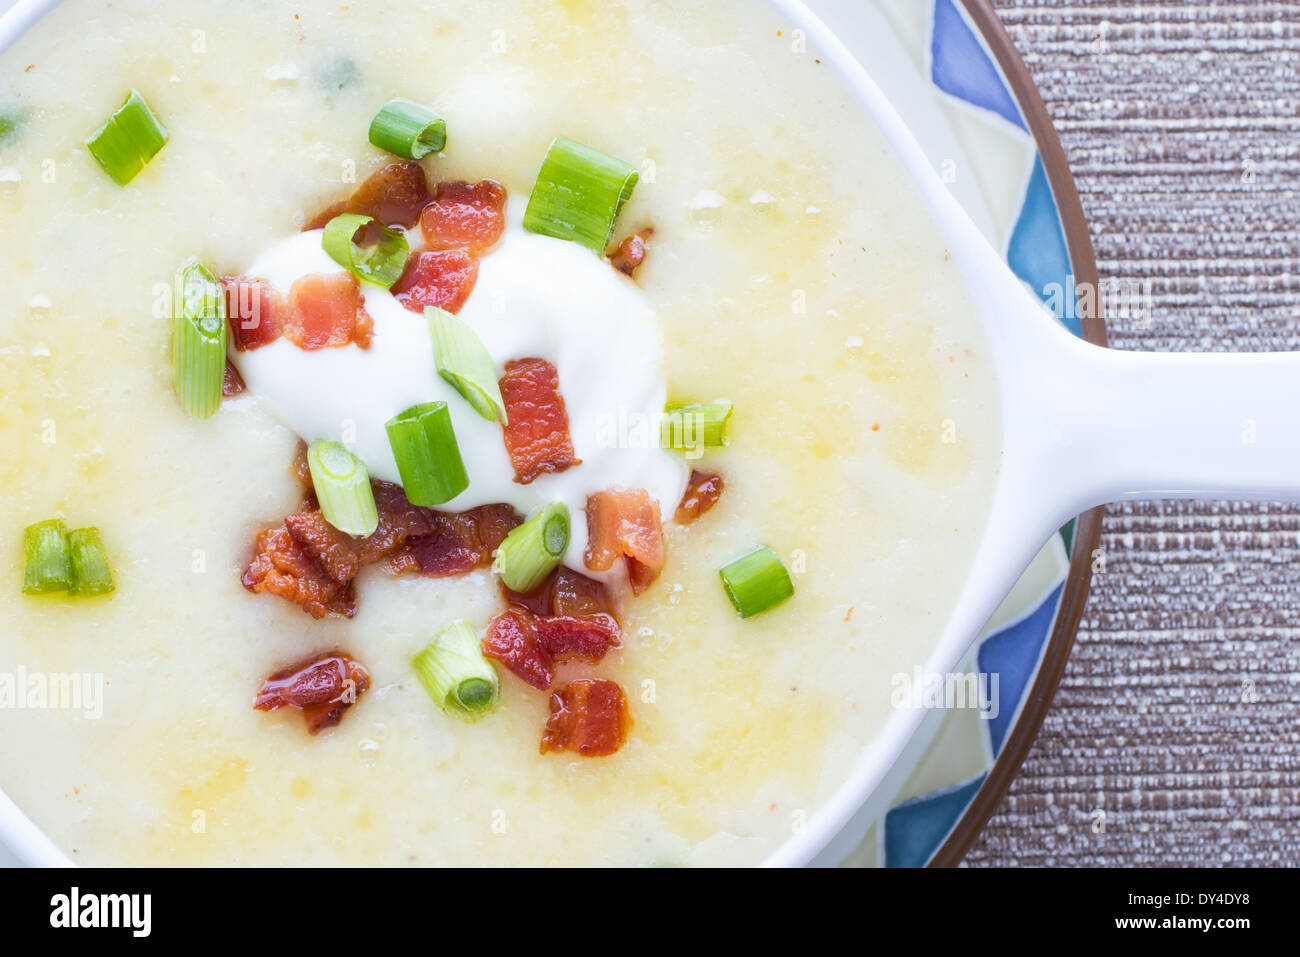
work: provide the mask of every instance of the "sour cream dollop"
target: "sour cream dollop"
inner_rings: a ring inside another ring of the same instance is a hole
[[[667,521],[684,493],[689,471],[680,455],[658,447],[658,419],[668,395],[660,367],[662,347],[654,312],[638,286],[578,244],[526,232],[521,226],[522,207],[512,202],[504,239],[481,259],[477,283],[459,317],[478,333],[502,375],[508,360],[539,356],[556,366],[579,465],[524,485],[516,483],[499,424],[482,419],[437,373],[425,318],[404,308],[388,290],[363,283],[365,306],[374,323],[371,345],[305,351],[283,339],[233,357],[248,389],[264,397],[283,421],[309,443],[321,439],[340,440],[367,465],[371,477],[401,483],[384,422],[413,405],[438,400],[447,402],[470,483],[465,492],[439,508],[454,512],[492,503],[507,503],[526,516],[550,502],[564,502],[571,512],[572,536],[564,564],[582,571],[587,532],[584,511],[588,495],[611,488],[646,489]],[[286,298],[295,280],[311,273],[334,274],[344,271],[322,249],[319,229],[294,235],[270,247],[243,274],[270,282]],[[414,229],[409,235],[414,250],[421,236]]]

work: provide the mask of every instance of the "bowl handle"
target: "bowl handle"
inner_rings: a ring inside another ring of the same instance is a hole
[[[1100,504],[1130,498],[1230,498],[1300,502],[1300,353],[1218,354],[1137,353],[1103,349],[1065,335],[1053,336],[1060,360],[1035,376],[1032,407],[1008,408],[1007,433],[1025,430],[1028,454],[1037,458],[1035,472],[1061,493],[1066,514],[1073,515]]]

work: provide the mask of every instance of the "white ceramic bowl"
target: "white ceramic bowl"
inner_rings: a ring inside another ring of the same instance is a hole
[[[1016,278],[951,196],[903,122],[862,67],[832,33],[799,0],[756,0],[776,7],[842,79],[862,109],[864,122],[874,122],[900,159],[935,218],[970,289],[992,349],[1000,386],[1004,436],[1002,467],[985,532],[968,580],[925,667],[929,673],[950,673],[1043,542],[1065,521],[1095,505],[1125,497],[1242,497],[1285,500],[1300,498],[1300,404],[1292,400],[1300,389],[1300,356],[1181,356],[1116,353],[1080,342],[1055,322],[1043,321],[1043,303]],[[766,862],[778,866],[838,863],[859,843],[870,824],[868,800],[904,750],[924,715],[921,709],[899,709],[860,758],[851,775],[822,809]],[[70,861],[0,793],[0,842],[32,866],[67,865]],[[1,53],[60,0],[19,0],[0,20]]]

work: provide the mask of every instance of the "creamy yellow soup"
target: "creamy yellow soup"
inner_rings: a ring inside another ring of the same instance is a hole
[[[373,4],[67,0],[0,59],[0,115],[17,121],[0,142],[0,445],[0,683],[81,675],[99,706],[43,708],[11,696],[0,710],[0,786],[75,861],[90,864],[747,864],[761,861],[818,811],[891,716],[891,678],[928,658],[972,561],[999,461],[999,416],[991,360],[957,270],[906,175],[826,65],[758,0],[419,0]],[[190,255],[233,273],[391,159],[366,142],[375,110],[398,94],[434,107],[448,120],[448,149],[424,161],[430,180],[494,178],[526,198],[550,141],[561,133],[637,165],[643,175],[618,229],[655,228],[638,283],[655,313],[670,398],[732,400],[731,444],[698,460],[728,483],[719,505],[690,527],[665,522],[668,563],[654,587],[623,607],[624,644],[598,665],[567,663],[560,675],[600,674],[625,688],[634,725],[623,749],[604,759],[538,751],[549,698],[505,672],[497,711],[473,725],[442,714],[415,677],[409,661],[448,620],[463,616],[481,631],[502,605],[489,570],[443,581],[363,572],[356,618],[315,621],[287,602],[240,587],[254,534],[296,508],[302,493],[287,468],[299,440],[256,394],[228,402],[207,422],[186,417],[172,392],[168,320],[157,293]],[[101,529],[118,587],[107,599],[23,596],[23,526],[50,517]],[[373,685],[336,727],[310,738],[298,713],[253,711],[258,684],[282,665],[338,647],[368,667]],[[125,189],[112,182],[82,145],[136,87],[171,131],[167,148]],[[794,599],[742,622],[719,586],[718,568],[760,542],[773,546],[794,575]]]

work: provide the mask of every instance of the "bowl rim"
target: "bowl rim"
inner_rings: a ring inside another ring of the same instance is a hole
[[[1078,631],[1091,586],[1093,553],[1099,547],[1104,505],[1078,516],[1062,599],[1038,669],[1018,717],[979,790],[927,867],[955,867],[962,861],[1009,790],[1036,739],[1058,689]],[[1098,269],[1088,226],[1068,159],[1042,97],[1011,36],[989,0],[961,0],[964,7],[992,53],[1011,90],[1037,148],[1058,209],[1074,274],[1079,283],[1098,286]],[[1108,346],[1105,318],[1099,312],[1082,318],[1082,339],[1099,346]]]

